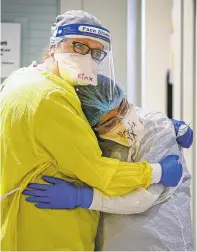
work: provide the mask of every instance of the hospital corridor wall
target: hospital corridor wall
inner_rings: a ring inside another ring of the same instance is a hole
[[[49,38],[51,34],[50,28],[55,19],[59,12],[59,0],[1,0],[1,23],[17,23],[21,24],[21,41],[20,66],[22,67],[27,66],[32,63],[33,60],[39,61],[41,56],[44,52],[45,47],[49,44]]]

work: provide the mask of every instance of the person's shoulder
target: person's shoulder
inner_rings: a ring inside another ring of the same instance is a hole
[[[35,90],[43,90],[43,92],[51,88],[52,89],[54,85],[53,84],[53,83],[44,76],[42,71],[40,71],[36,68],[30,67],[23,67],[25,68],[21,68],[13,73],[10,77],[9,80],[14,85],[18,86],[20,92],[23,91],[31,91],[32,89]]]
[[[50,96],[54,96],[53,93],[58,93],[59,96],[64,96],[63,88],[60,87],[53,82],[41,74],[43,73],[33,68],[28,68],[24,67],[26,68],[21,68],[11,74],[4,82],[0,94],[1,99],[0,99],[2,107],[8,107],[13,111],[23,111],[34,113],[39,106],[42,100],[50,100]]]
[[[39,71],[37,68],[29,67],[19,68],[16,72],[15,70],[5,81],[5,85],[3,82],[4,87],[3,88],[3,93],[2,95],[6,97],[10,94],[15,97],[16,101],[19,97],[23,97],[23,100],[27,100],[30,101],[33,99],[34,101],[38,100],[38,101],[50,94],[56,91],[60,94],[64,95],[64,89],[46,77],[43,73],[43,71]]]
[[[11,106],[14,110],[20,107],[20,111],[27,111],[33,116],[39,111],[42,115],[51,113],[55,111],[68,111],[82,115],[82,111],[79,99],[74,89],[70,87],[64,83],[61,83],[60,79],[49,73],[41,71],[35,67],[29,67],[27,68],[22,68],[12,73],[5,82],[5,86],[1,92],[2,100],[4,100],[5,106]]]

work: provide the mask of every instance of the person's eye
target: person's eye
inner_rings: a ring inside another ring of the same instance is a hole
[[[84,50],[85,48],[86,47],[82,44],[79,43],[75,44],[75,46],[77,49]]]
[[[108,124],[104,126],[107,128],[108,128],[114,125],[114,124],[113,120],[112,122],[106,123]]]
[[[110,129],[114,127],[119,123],[119,119],[115,119],[114,117],[114,119],[108,122],[105,127],[108,129]]]
[[[94,55],[96,58],[100,58],[102,56],[102,52],[100,50],[96,50],[94,51]]]
[[[101,54],[101,51],[97,51],[95,52],[97,56],[101,56],[102,52]]]
[[[123,116],[127,114],[127,110],[128,111],[126,106],[123,108],[122,109],[120,113],[121,116]]]

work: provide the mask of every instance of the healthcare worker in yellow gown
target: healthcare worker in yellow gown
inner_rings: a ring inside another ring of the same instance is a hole
[[[100,212],[88,210],[92,202],[86,199],[83,187],[79,187],[76,197],[78,202],[74,204],[81,207],[70,210],[45,210],[37,208],[25,201],[25,197],[22,193],[29,183],[43,183],[42,176],[53,176],[72,182],[77,185],[87,184],[100,190],[108,195],[121,195],[129,192],[140,186],[146,188],[152,183],[161,183],[168,186],[173,186],[177,185],[181,177],[182,168],[175,156],[170,163],[164,160],[161,164],[150,164],[146,161],[139,163],[127,163],[103,157],[96,138],[81,108],[80,102],[74,88],[75,85],[97,85],[97,76],[101,60],[111,59],[110,32],[102,27],[100,21],[88,13],[81,11],[70,11],[57,17],[57,21],[52,27],[52,36],[50,40],[50,54],[43,64],[19,69],[11,74],[2,85],[0,94],[1,98],[1,212],[1,251],[42,251],[93,250]],[[175,180],[169,182],[169,169],[174,175]],[[112,66],[111,62],[105,65]],[[113,97],[113,84],[112,86],[112,99]],[[114,72],[110,68],[109,73]],[[51,185],[45,184],[46,188]]]

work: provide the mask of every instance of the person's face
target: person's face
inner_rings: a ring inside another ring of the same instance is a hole
[[[126,98],[124,98],[120,104],[115,108],[114,109],[109,111],[106,115],[104,115],[96,125],[94,128],[97,133],[100,134],[105,134],[109,132],[114,128],[118,126],[122,120],[127,114],[129,110],[129,106],[128,102]]]
[[[93,49],[104,50],[104,46],[100,43],[97,41],[87,38],[73,38],[71,39],[67,39],[62,41],[58,46],[51,49],[51,56],[50,60],[46,60],[46,64],[48,69],[52,72],[58,76],[60,76],[59,69],[59,67],[56,60],[55,62],[53,56],[54,54],[55,53],[77,53],[74,50],[74,47],[73,42],[77,43],[78,42],[88,46],[89,48]],[[99,56],[99,52],[95,52],[94,56],[96,57]],[[89,50],[88,54],[94,53],[90,51]],[[80,44],[78,49],[81,50]],[[106,51],[105,54],[106,56]],[[76,47],[75,49],[76,51]],[[52,58],[52,62],[51,60]]]

